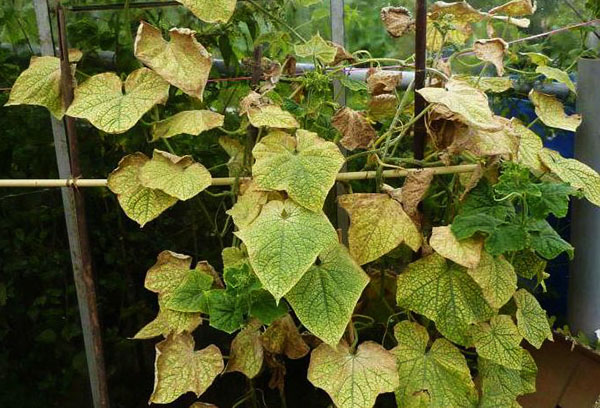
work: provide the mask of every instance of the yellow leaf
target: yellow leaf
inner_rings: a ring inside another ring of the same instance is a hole
[[[545,66],[553,60],[551,58],[543,54],[534,52],[521,52],[518,54],[528,57],[533,64],[541,66]]]
[[[138,152],[125,157],[119,162],[119,166],[112,172],[108,175],[108,187],[113,193],[117,194],[118,201],[127,216],[137,222],[143,227],[148,222],[156,218],[164,211],[176,203],[177,199],[159,190],[148,188],[143,186],[139,178],[140,172],[142,168],[149,160],[144,154]]]
[[[510,123],[508,130],[514,134],[518,141],[517,161],[535,171],[544,172],[544,166],[539,158],[539,154],[543,148],[543,143],[541,138],[535,133],[525,126],[518,120],[518,119],[513,118]]]
[[[534,14],[537,8],[537,5],[535,1],[532,4],[532,0],[511,0],[504,4],[493,8],[488,12],[491,14],[504,14],[513,17],[515,17]]]
[[[238,0],[177,0],[192,12],[197,17],[201,20],[208,23],[227,23],[233,14]]]
[[[503,61],[508,45],[502,38],[492,38],[490,39],[482,39],[475,41],[473,47],[475,55],[481,60],[487,62],[491,62],[496,68],[498,76],[504,76],[504,68]]]
[[[435,109],[443,108],[441,110],[454,114],[459,121],[473,127],[484,130],[497,131],[502,130],[502,124],[495,120],[488,103],[488,99],[485,93],[477,89],[470,86],[466,82],[450,79],[447,83],[445,88],[435,88],[431,87],[423,88],[417,91],[429,102],[440,105]]]
[[[267,204],[269,192],[259,190],[255,183],[251,181],[241,196],[239,196],[233,207],[226,212],[226,213],[232,217],[235,224],[239,229],[242,229],[249,225],[260,213],[263,205]]]
[[[536,73],[540,73],[547,77],[548,79],[552,79],[564,84],[568,87],[568,89],[574,93],[576,93],[576,89],[575,85],[572,81],[569,76],[565,71],[545,65],[541,65],[536,68]]]
[[[376,131],[362,113],[347,107],[343,107],[342,109],[338,110],[332,118],[331,123],[343,136],[339,143],[348,150],[354,150],[358,148],[366,149],[377,136]]]
[[[73,102],[66,112],[68,116],[87,119],[97,128],[108,133],[122,133],[132,128],[145,113],[157,104],[164,104],[168,98],[169,84],[157,74],[147,68],[140,68],[129,75],[124,84],[115,73],[104,73],[93,76],[75,89]]]
[[[161,335],[166,337],[170,334],[179,334],[183,332],[191,332],[197,328],[202,322],[202,318],[200,313],[194,313],[177,311],[169,309],[166,305],[173,295],[170,294],[159,294],[158,298],[159,307],[159,311],[155,319],[146,325],[135,334],[134,339],[149,339]]]
[[[535,112],[543,123],[548,126],[574,132],[580,126],[582,119],[580,114],[574,114],[569,116],[565,113],[563,104],[554,96],[545,94],[532,89],[528,96],[535,106]]]
[[[170,42],[164,40],[160,30],[143,21],[141,21],[134,44],[134,54],[141,62],[152,69],[171,84],[177,87],[187,94],[202,100],[203,92],[207,82],[212,63],[211,57],[207,50],[195,39],[195,31],[182,28],[174,28],[169,31],[170,37]]]
[[[154,388],[149,403],[165,404],[174,401],[180,396],[190,391],[195,393],[197,397],[204,393],[214,380],[223,370],[224,365],[220,350],[214,344],[198,351],[194,351],[194,340],[191,334],[185,333],[178,335],[172,335],[156,345],[155,376]]]
[[[456,21],[472,23],[481,21],[487,17],[487,14],[476,9],[465,1],[450,2],[436,1],[429,9],[431,19],[438,20],[447,15],[452,15]]]
[[[166,139],[181,134],[198,135],[203,132],[223,125],[224,121],[224,116],[215,112],[208,110],[192,110],[180,112],[164,120],[155,123],[152,130],[152,137],[151,142],[156,141],[161,138]]]
[[[180,200],[187,200],[197,195],[211,184],[212,178],[207,169],[199,163],[194,162],[193,158],[188,155],[180,157],[160,150],[155,149],[151,160],[145,163],[141,168],[139,174],[139,179],[142,185],[147,188],[160,190],[167,194]]]
[[[341,207],[345,209],[350,216],[351,224],[349,230],[349,246],[352,257],[361,265],[377,259],[394,249],[403,242],[416,252],[421,246],[422,236],[410,218],[404,211],[401,204],[387,194],[374,194],[364,193],[362,194],[349,194],[340,196],[338,200]]]
[[[492,156],[497,155],[511,158],[517,153],[518,145],[518,139],[513,133],[506,130],[510,122],[503,117],[495,116],[494,119],[502,128],[498,131],[490,131],[474,128],[465,127],[459,128],[455,134],[452,144],[448,149],[452,154],[459,154],[466,150],[477,156]]]
[[[304,44],[299,44],[294,46],[295,54],[300,57],[311,58],[315,58],[319,60],[324,64],[332,64],[334,61],[337,54],[337,50],[336,47],[329,45],[318,33]]]
[[[467,82],[470,85],[481,90],[485,92],[500,93],[508,90],[513,87],[513,83],[511,77],[479,77],[459,75],[454,78]]]
[[[344,158],[339,149],[334,143],[322,139],[315,133],[300,129],[296,133],[295,137],[281,131],[272,131],[255,146],[252,152],[256,160],[252,169],[254,180],[258,187],[267,190],[284,190],[295,202],[312,211],[320,211],[329,191],[334,184],[336,176],[344,162]]]
[[[471,239],[467,239],[459,241],[452,232],[450,226],[433,227],[431,237],[429,243],[434,250],[443,257],[468,268],[473,268],[477,267],[480,261],[483,243],[481,240]]]
[[[355,353],[351,352],[346,344],[341,344],[335,349],[326,344],[322,344],[312,352],[308,372],[308,379],[313,385],[326,391],[336,406],[340,408],[372,408],[379,394],[392,391],[399,386],[398,374],[394,355],[375,342],[368,341],[359,345]]]
[[[543,164],[548,168],[564,182],[568,183],[573,187],[581,190],[587,199],[596,206],[600,206],[600,175],[593,169],[585,164],[573,159],[569,159],[562,157],[559,153],[549,149],[544,148],[539,155]]]
[[[292,128],[298,128],[300,126],[294,117],[290,112],[283,110],[280,106],[274,105],[261,106],[263,107],[250,108],[248,112],[248,117],[251,124],[256,127],[285,128],[285,129]]]
[[[11,89],[8,102],[3,106],[23,105],[37,105],[45,107],[50,111],[52,115],[58,119],[62,118],[65,112],[66,108],[62,99],[62,95],[60,83],[61,71],[59,58],[48,56],[32,57],[28,68],[20,74]]]
[[[382,94],[380,95],[372,96],[369,101],[368,109],[369,111],[369,117],[373,118],[373,119],[378,121],[384,119],[393,117],[397,109],[398,105],[398,101],[397,97],[393,94]]]
[[[481,254],[481,259],[478,266],[474,268],[468,269],[468,273],[479,286],[482,290],[483,295],[489,305],[497,309],[505,305],[511,298],[515,292],[517,287],[517,277],[513,267],[508,261],[501,256],[495,257],[483,250]]]
[[[380,12],[380,17],[389,35],[398,38],[409,32],[413,31],[415,28],[415,22],[410,13],[405,7],[383,7]]]
[[[283,317],[273,322],[261,336],[261,342],[265,350],[272,354],[283,355],[291,359],[300,359],[309,353],[310,349],[300,334],[291,316],[288,314]]]
[[[225,372],[239,372],[245,375],[249,378],[254,378],[261,371],[263,360],[263,348],[261,341],[260,322],[253,320],[243,329],[236,335],[231,344],[230,357]]]

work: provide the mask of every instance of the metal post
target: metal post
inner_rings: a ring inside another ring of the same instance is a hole
[[[415,115],[419,115],[425,108],[426,102],[424,99],[417,91],[425,86],[426,70],[426,40],[427,18],[427,9],[426,0],[416,0],[416,24],[415,47]],[[413,148],[414,158],[419,160],[423,159],[426,135],[425,118],[421,117],[414,125],[414,135]]]
[[[595,331],[600,329],[600,261],[600,241],[594,238],[600,230],[600,208],[593,205],[586,200],[577,200],[573,206],[571,237],[572,242],[575,248],[575,257],[571,265],[569,281],[568,312],[569,324],[574,332],[582,331],[592,339]],[[597,111],[600,104],[600,59],[580,59],[578,67],[577,111],[583,115],[583,121],[577,132],[575,140],[575,155],[577,159],[586,163],[596,170],[600,170],[600,116]]]
[[[331,38],[333,42],[345,47],[345,33],[344,10],[344,0],[330,0],[330,16]],[[348,240],[349,219],[347,214],[340,206],[336,206],[337,227],[341,233],[342,242],[346,244]],[[346,106],[346,90],[339,80],[333,80],[333,89],[335,101],[342,106]],[[336,183],[335,195],[339,196],[347,193],[345,184],[340,183]],[[347,168],[345,163],[341,171],[346,171]],[[344,154],[346,153],[344,148],[340,146],[340,148]]]
[[[108,408],[109,404],[103,357],[102,346],[91,265],[91,259],[83,206],[83,197],[80,190],[72,188],[61,188],[62,197],[71,256],[73,272],[76,289],[90,381],[93,404],[94,408]],[[60,178],[72,178],[73,174],[80,175],[77,158],[77,150],[73,151],[71,146],[67,145],[67,131],[73,126],[51,117],[53,136],[59,174]],[[55,49],[52,36],[47,0],[34,0],[34,6],[40,40],[41,55],[55,55]],[[68,82],[71,86],[70,93],[72,99],[72,85],[68,55],[65,61],[61,61],[61,75],[67,73]],[[77,171],[72,171],[73,158],[77,167]],[[66,61],[67,72],[62,68]],[[64,18],[62,27],[64,35]],[[63,41],[66,45],[66,36]]]

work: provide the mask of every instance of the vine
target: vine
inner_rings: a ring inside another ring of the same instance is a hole
[[[551,324],[534,294],[545,289],[546,263],[563,253],[573,256],[574,248],[553,229],[547,217],[566,217],[571,196],[600,205],[600,176],[591,167],[543,147],[541,138],[525,123],[493,114],[487,95],[515,91],[506,71],[559,81],[575,94],[571,78],[540,53],[519,53],[495,33],[525,26],[536,8],[530,0],[513,0],[485,12],[464,3],[437,2],[430,8],[428,86],[418,91],[430,105],[421,113],[413,114],[413,84],[399,92],[402,74],[383,64],[410,69],[413,58],[374,58],[365,49],[351,53],[317,34],[307,39],[282,19],[277,11],[254,0],[245,0],[268,21],[289,31],[296,40],[292,55],[280,59],[282,45],[266,39],[290,35],[286,32],[254,33],[255,46],[263,44],[270,58],[252,62],[262,70],[261,82],[241,98],[220,85],[207,85],[214,60],[191,28],[171,28],[166,40],[162,29],[142,20],[135,36],[134,55],[142,65],[123,78],[113,73],[94,74],[75,87],[73,103],[66,107],[60,84],[60,59],[53,57],[35,57],[13,86],[7,105],[31,104],[45,106],[58,120],[65,115],[86,120],[103,133],[121,134],[138,125],[149,131],[149,143],[162,143],[167,151],[155,148],[151,157],[139,152],[124,157],[106,181],[127,216],[143,227],[179,201],[188,201],[202,193],[233,201],[221,226],[199,199],[195,201],[223,248],[221,270],[183,254],[163,250],[146,276],[145,287],[156,294],[160,312],[133,337],[137,339],[164,337],[156,346],[155,382],[150,402],[168,404],[189,391],[200,397],[221,373],[240,372],[249,378],[250,389],[236,404],[260,405],[252,380],[268,371],[285,407],[285,359],[299,359],[309,354],[308,381],[325,391],[339,408],[371,408],[380,394],[394,392],[398,407],[513,407],[518,396],[535,391],[536,365],[523,343],[539,348],[545,340],[552,340]],[[180,151],[176,136],[206,133],[219,134],[219,143],[230,159],[209,169]],[[567,115],[560,100],[535,89],[528,94],[542,125],[574,132],[581,122],[580,115]],[[219,1],[217,7],[201,0],[181,2],[202,22],[227,24],[236,14],[236,0]],[[324,210],[336,181],[349,183],[351,193],[337,196],[337,203],[350,217],[347,247]],[[393,37],[401,37],[415,29],[409,9],[388,6],[380,13],[385,30]],[[196,349],[193,333],[203,322],[234,337],[230,344]],[[424,160],[415,160],[408,146],[412,126],[425,115],[429,140]],[[366,101],[363,111],[337,105],[331,92],[333,79]],[[369,67],[365,84],[345,75],[353,67]],[[312,61],[315,70],[300,73],[296,71],[296,57]],[[486,24],[489,38],[473,39],[473,24]],[[227,167],[229,179],[213,178],[213,173]],[[83,56],[73,49],[68,58],[74,66]],[[406,177],[401,186],[388,185],[398,174]],[[226,188],[220,192],[206,190],[211,184]],[[350,151],[361,150],[345,157],[338,144]],[[215,92],[224,96],[225,104],[214,98]],[[178,103],[161,108],[175,97]],[[193,407],[209,406],[198,401]]]

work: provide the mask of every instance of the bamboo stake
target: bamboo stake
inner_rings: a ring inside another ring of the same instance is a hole
[[[89,187],[107,187],[107,179],[76,179],[70,178],[68,179],[0,179],[0,188],[38,188],[61,187],[72,187],[76,188]],[[441,167],[435,167],[427,168],[433,171],[435,175],[439,175],[472,172],[480,165],[474,164],[461,165]],[[357,172],[348,172],[338,173],[335,181],[341,181],[364,180],[376,178],[376,171],[361,171]],[[381,173],[383,178],[396,178],[405,177],[410,173],[422,171],[424,169],[394,169],[392,170],[385,170]],[[233,177],[222,177],[218,178],[212,178],[211,186],[226,186],[233,185],[237,179]],[[251,180],[246,176],[245,178],[239,178],[238,181]]]

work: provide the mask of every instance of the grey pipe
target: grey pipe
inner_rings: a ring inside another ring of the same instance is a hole
[[[575,256],[570,268],[568,303],[568,318],[570,327],[575,334],[580,330],[592,339],[598,334],[594,332],[600,328],[600,241],[598,237],[600,230],[600,208],[593,205],[586,200],[578,200],[574,203],[572,221],[571,240],[575,248]],[[583,115],[583,124],[579,127],[575,140],[575,157],[596,170],[600,170],[600,91],[600,59],[581,59],[578,66],[579,76],[577,103],[577,111]]]

